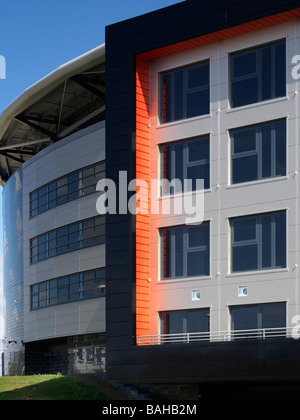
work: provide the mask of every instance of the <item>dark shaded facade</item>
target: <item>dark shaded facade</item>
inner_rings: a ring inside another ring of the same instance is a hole
[[[261,383],[277,381],[299,381],[299,342],[293,339],[275,339],[268,341],[253,341],[224,343],[195,343],[187,345],[150,346],[136,347],[136,273],[135,269],[136,253],[136,217],[129,214],[120,214],[107,214],[106,223],[107,246],[106,251],[107,282],[106,303],[106,326],[107,378],[119,382],[148,383],[187,383],[210,384],[236,382],[248,383],[255,380]],[[268,18],[275,15],[282,14],[288,19],[286,12],[300,7],[298,1],[241,1],[215,1],[205,4],[201,1],[193,0],[184,2],[146,15],[110,26],[106,28],[106,156],[107,160],[106,175],[118,185],[119,171],[127,171],[129,181],[136,178],[136,77],[137,63],[142,56],[144,61],[163,55],[171,54],[168,47],[176,45],[175,52],[188,48],[189,41],[224,31],[228,34],[231,29],[241,24],[246,32],[247,23],[264,20],[265,26],[274,24]]]

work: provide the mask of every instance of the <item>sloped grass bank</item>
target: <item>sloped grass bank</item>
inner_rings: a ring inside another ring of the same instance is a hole
[[[21,376],[16,376],[0,377],[0,400],[99,400],[105,400],[110,399],[109,397],[94,387],[84,384],[80,381],[75,380],[74,378],[58,374],[56,375],[43,375]]]

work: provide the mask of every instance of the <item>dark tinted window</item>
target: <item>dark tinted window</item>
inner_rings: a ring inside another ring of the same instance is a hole
[[[105,176],[105,162],[100,162],[77,171],[55,180],[36,190],[30,194],[30,216],[33,217],[50,209],[83,196],[96,192],[96,183]]]
[[[232,268],[233,272],[253,270],[277,268],[281,268],[286,266],[286,215],[284,211],[236,218],[231,220]]]
[[[209,104],[210,100],[209,96],[209,62],[207,61],[199,64],[182,68],[164,73],[161,76],[161,84],[160,103],[161,109],[160,116],[160,120],[164,123],[197,116],[207,114],[209,113]]]
[[[161,313],[161,329],[163,334],[175,334],[188,333],[205,332],[209,332],[210,327],[209,324],[209,309],[205,308],[206,309],[193,310],[189,310],[167,311]]]
[[[176,192],[183,192],[187,190],[195,190],[199,189],[199,183],[197,187],[197,180],[203,180],[205,189],[210,188],[210,153],[209,136],[201,136],[201,137],[173,143],[171,143],[161,146],[162,154],[162,179],[170,182],[176,179],[178,183],[170,184],[164,182],[162,186],[162,194],[172,194]],[[184,180],[190,180],[191,185],[185,185]]]
[[[280,176],[286,175],[286,120],[280,120],[274,122],[266,123],[234,130],[231,131],[231,155],[232,159],[231,180],[233,184],[238,183]]]
[[[162,229],[162,256],[163,278],[167,279],[170,278],[189,277],[209,275],[209,222],[204,222],[200,225],[194,226],[184,226]]]
[[[231,106],[232,108],[284,96],[286,95],[286,46],[285,41],[270,44],[240,52],[231,55]]]

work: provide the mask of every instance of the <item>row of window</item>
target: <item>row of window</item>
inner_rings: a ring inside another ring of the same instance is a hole
[[[230,130],[231,148],[231,184],[236,184],[286,175],[286,119],[279,120],[257,124],[237,129]],[[161,187],[161,194],[164,195],[178,192],[182,192],[185,187],[184,180],[190,180],[191,184],[187,184],[187,189],[191,188],[193,190],[197,189],[196,179],[204,179],[204,189],[210,188],[210,139],[208,135],[204,135],[199,137],[170,143],[161,145],[161,176],[163,181]],[[171,181],[176,179],[180,181],[173,184],[165,181]]]
[[[91,270],[73,274],[45,281],[31,286],[31,310],[34,310],[59,304],[72,302],[92,298],[105,296],[105,281],[106,277],[105,272],[105,268],[98,268],[100,269]]]
[[[238,272],[282,268],[286,267],[286,211],[273,212],[239,217],[230,219],[231,249],[231,272]],[[171,227],[161,229],[161,253],[162,279],[173,279],[200,276],[208,276],[210,273],[210,222],[204,222],[199,225],[181,226]]]
[[[65,203],[93,193],[96,191],[96,185],[99,180],[105,177],[105,162],[103,161],[83,168],[68,174],[53,181],[37,189],[30,194],[30,217],[36,216],[50,209]]]
[[[277,42],[235,53],[229,55],[229,99],[231,108],[237,107],[285,96],[286,92],[286,41]],[[165,72],[160,75],[160,94],[159,115],[161,123],[165,123],[207,114],[210,112],[210,64],[208,60],[197,64]]]
[[[232,306],[230,309],[231,331],[258,330],[272,328],[286,328],[286,302],[277,302],[275,303],[268,303],[245,305]],[[160,329],[162,334],[200,333],[210,333],[210,308],[181,310],[159,312],[161,328]]]
[[[32,264],[55,256],[74,251],[80,249],[105,243],[105,216],[98,216],[86,219],[67,225],[61,227],[42,234],[30,240],[30,260]]]

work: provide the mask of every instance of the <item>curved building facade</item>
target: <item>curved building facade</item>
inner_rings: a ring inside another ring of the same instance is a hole
[[[4,275],[5,327],[3,374],[68,373],[105,372],[105,300],[106,280],[105,257],[105,216],[99,215],[96,209],[96,186],[98,181],[105,177],[104,64],[104,51],[103,46],[64,66],[48,76],[18,99],[2,115],[2,130],[7,120],[6,129],[2,134],[7,141],[0,146],[1,164],[1,178],[4,189]],[[24,137],[18,138],[18,131],[23,131]]]
[[[3,227],[4,241],[4,249],[3,256],[4,260],[3,269],[5,305],[4,304],[6,323],[6,336],[4,341],[4,345],[6,350],[4,360],[5,370],[10,373],[18,372],[22,367],[22,359],[20,351],[23,339],[24,303],[23,274],[23,224],[22,220],[23,210],[23,202],[22,187],[23,183],[22,176],[22,168],[19,168],[9,180],[4,190],[3,197],[3,213],[4,223]]]

